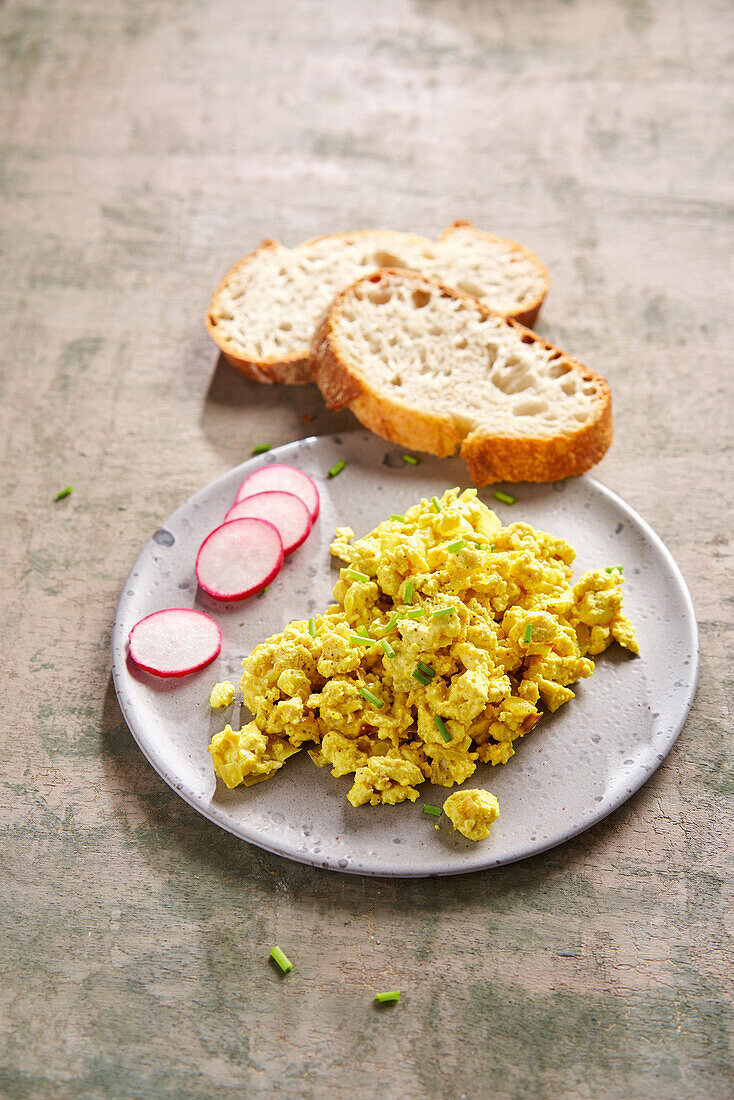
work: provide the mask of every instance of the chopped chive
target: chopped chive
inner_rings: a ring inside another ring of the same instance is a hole
[[[367,688],[362,688],[359,694],[368,701],[378,709],[383,707],[384,703],[381,699]]]
[[[412,466],[419,466],[419,460],[415,457],[411,455],[405,454],[402,456],[404,462]]]
[[[259,444],[252,448],[252,455],[254,456],[265,453],[272,449],[272,444],[269,443],[265,444]]]
[[[419,661],[417,667],[422,671],[424,675],[432,679],[436,674],[435,670],[432,667],[421,661]]]
[[[58,501],[65,498],[71,495],[74,489],[70,486],[68,486],[57,492],[55,499]]]
[[[391,991],[387,992],[377,993],[374,1000],[378,1003],[383,1003],[398,1002],[400,999],[400,991]]]
[[[432,506],[435,512],[439,513],[441,510],[440,504],[436,496],[432,496],[431,499]]]
[[[270,956],[283,973],[289,973],[293,968],[293,964],[288,958],[279,946],[275,945],[270,952]]]
[[[412,672],[412,677],[414,678],[425,687],[430,684],[430,678],[425,675],[418,667]]]
[[[351,579],[362,582],[369,582],[370,579],[369,576],[357,570],[353,569],[347,569],[346,572],[348,577]]]
[[[533,626],[533,622],[528,622],[525,631],[524,636],[524,640],[526,643],[530,642],[532,638]]]
[[[429,814],[435,816],[441,816],[443,812],[442,807],[429,804],[423,804],[423,813]]]
[[[336,476],[344,470],[347,464],[344,460],[338,460],[329,470],[327,475],[330,479]]]
[[[359,644],[368,646],[372,646],[375,642],[374,639],[360,635],[356,634],[349,635],[349,640],[354,644]]]
[[[516,502],[516,498],[500,490],[496,490],[494,494],[495,498],[505,504],[510,505],[514,505]]]
[[[423,617],[425,613],[425,608],[415,608],[410,610],[405,613],[405,617],[411,619],[417,619]]]
[[[370,636],[367,630],[364,626],[359,626],[355,632],[365,638],[371,637]]]
[[[439,731],[445,743],[451,742],[452,738],[442,717],[434,716],[433,721],[436,727]]]
[[[314,637],[316,636],[316,621],[313,617],[308,620],[308,629],[311,636]]]
[[[474,545],[477,550],[481,550],[483,547],[485,545],[479,542],[475,542]]]
[[[396,614],[382,629],[384,633],[388,633],[392,631],[396,626],[398,622],[398,617]]]
[[[495,544],[491,544],[489,547],[490,552],[494,552],[495,548]]]
[[[395,656],[395,652],[386,639],[381,639],[379,643],[381,647],[387,656],[391,658]]]
[[[448,545],[447,548],[448,553],[454,554],[462,549],[467,545],[465,540],[461,539]]]
[[[623,573],[623,565],[616,565],[611,567],[607,567],[605,570],[607,574],[611,574],[614,571],[618,571],[620,574]]]
[[[441,618],[451,614],[455,609],[452,607],[445,607],[447,608],[442,608],[432,613],[432,618],[435,619]]]
[[[409,605],[413,604],[414,585],[414,581],[407,581],[405,585],[404,596],[404,604]]]
[[[390,515],[390,519],[394,521],[403,521],[404,519],[404,515],[395,513],[391,513]]]

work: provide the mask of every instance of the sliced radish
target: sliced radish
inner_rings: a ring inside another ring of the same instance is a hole
[[[221,525],[209,534],[200,547],[196,561],[196,573],[199,585],[216,600],[242,600],[269,584],[281,568],[284,558],[282,541],[275,526],[262,518],[237,518]]]
[[[180,677],[194,672],[206,666],[219,654],[222,644],[222,636],[219,626],[211,617],[197,610],[182,608],[175,608],[155,612],[139,621],[129,632],[129,654],[134,663],[149,673],[161,677]]]
[[[247,477],[240,487],[236,497],[236,504],[245,499],[266,491],[280,491],[290,493],[300,498],[306,505],[313,521],[317,518],[320,506],[319,493],[313,480],[296,467],[283,464],[273,464],[262,467]]]
[[[291,493],[279,491],[267,491],[245,498],[231,508],[223,521],[227,523],[233,520],[248,517],[264,519],[273,524],[277,529],[282,541],[284,555],[288,556],[304,542],[311,530],[313,521],[307,507],[300,498]]]

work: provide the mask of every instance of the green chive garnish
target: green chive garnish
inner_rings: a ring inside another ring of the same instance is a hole
[[[452,554],[457,552],[462,549],[466,546],[466,540],[461,539],[452,543],[447,546],[447,551]]]
[[[533,622],[528,622],[525,631],[524,636],[524,640],[526,643],[530,642],[532,638],[533,626]]]
[[[436,619],[448,616],[455,610],[453,607],[447,607],[438,610],[432,613],[432,618]]]
[[[483,544],[479,542],[475,542],[474,545],[477,550],[481,550],[482,549],[484,544]]]
[[[364,626],[359,626],[356,632],[364,638],[368,638],[369,634],[367,630]]]
[[[256,445],[252,450],[252,455],[254,456],[268,452],[272,448],[272,444],[269,443],[265,444]]]
[[[315,618],[310,618],[308,621],[308,629],[311,636],[314,637],[316,636],[316,622]]]
[[[390,515],[390,519],[394,521],[403,521],[404,519],[404,515],[400,514],[392,513]]]
[[[441,508],[437,497],[432,495],[431,500],[432,506],[435,512],[438,513],[441,511]]]
[[[623,565],[614,565],[616,566],[606,568],[606,573],[609,574],[614,571],[618,571],[620,574],[623,573]]]
[[[72,486],[68,486],[57,492],[55,499],[58,500],[57,501],[69,496],[72,494],[73,490]]]
[[[494,493],[495,498],[505,504],[510,505],[514,505],[516,502],[516,498],[502,491],[498,490]]]
[[[395,652],[390,645],[385,639],[381,639],[379,643],[381,647],[387,656],[391,658],[395,656]]]
[[[443,812],[442,807],[429,804],[423,804],[423,812],[435,816],[441,816]]]
[[[412,677],[414,678],[425,687],[429,685],[430,680],[420,669],[416,668],[412,673]]]
[[[419,466],[419,460],[415,457],[411,455],[405,454],[402,456],[404,462],[412,466]]]
[[[491,544],[489,547],[490,552],[494,552],[495,548],[495,544]]]
[[[396,626],[398,622],[398,617],[396,614],[382,629],[384,633],[388,633],[392,631]]]
[[[417,619],[423,617],[425,613],[425,608],[415,608],[410,610],[405,613],[405,617],[411,619]]]
[[[376,641],[371,638],[356,634],[352,634],[348,636],[351,643],[355,644],[359,644],[363,645],[372,646]]]
[[[346,572],[348,577],[351,579],[362,582],[369,582],[370,579],[369,576],[357,570],[353,569],[347,569]]]
[[[374,1000],[378,1003],[398,1002],[400,999],[400,991],[390,991],[389,992],[377,993]]]
[[[327,474],[328,478],[332,478],[336,476],[344,470],[347,464],[344,460],[338,460],[329,470]]]
[[[381,699],[367,688],[362,688],[360,692],[363,698],[364,698],[377,708],[379,709],[383,707],[384,703]]]
[[[405,585],[404,596],[404,604],[409,605],[413,604],[414,582],[412,581],[407,581]]]
[[[271,949],[270,956],[274,961],[283,973],[288,973],[293,969],[293,965],[280,947],[276,945]]]
[[[451,742],[452,738],[442,718],[438,716],[434,716],[433,721],[436,727],[439,731],[445,743]]]
[[[419,661],[417,667],[422,671],[424,675],[432,679],[436,674],[435,670],[432,667],[421,661]]]

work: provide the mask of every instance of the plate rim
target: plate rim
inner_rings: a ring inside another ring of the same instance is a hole
[[[284,851],[282,846],[246,834],[246,829],[238,829],[217,808],[203,804],[146,744],[126,710],[121,678],[127,658],[118,664],[117,653],[124,654],[127,636],[121,622],[121,606],[153,539],[152,534],[140,550],[122,586],[116,606],[111,636],[112,678],[118,704],[125,723],[142,755],[173,792],[205,818],[237,839],[282,858],[323,870],[374,878],[422,878],[478,873],[525,860],[566,843],[614,813],[650,780],[670,753],[686,723],[696,694],[700,668],[700,634],[693,601],[684,575],[668,547],[648,522],[617,493],[586,473],[576,476],[573,481],[585,481],[638,525],[667,563],[677,582],[686,612],[685,625],[691,636],[691,665],[685,695],[678,718],[660,747],[662,756],[649,771],[640,771],[629,787],[564,833],[545,842],[534,842],[530,850],[498,859],[489,857],[480,865],[441,869],[373,869],[349,865],[343,867],[328,859],[306,853]],[[169,523],[201,497],[208,495],[217,484],[240,471],[244,474],[254,462],[256,468],[268,464],[271,457],[322,440],[338,440],[351,435],[379,440],[366,431],[355,430],[308,436],[272,448],[261,462],[253,456],[230,468],[194,492],[160,523],[157,530]]]

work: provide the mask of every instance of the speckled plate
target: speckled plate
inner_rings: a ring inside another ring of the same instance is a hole
[[[594,676],[576,686],[577,697],[552,716],[546,714],[506,766],[480,765],[464,787],[485,787],[497,795],[502,811],[487,840],[476,845],[454,832],[445,820],[438,831],[421,809],[423,801],[442,803],[449,790],[423,785],[419,801],[398,806],[353,809],[345,798],[351,778],[333,779],[327,769],[316,769],[305,751],[289,760],[271,781],[229,792],[215,777],[207,750],[210,735],[230,720],[236,729],[249,713],[209,712],[208,695],[214,681],[228,678],[238,685],[241,656],[292,620],[316,614],[329,603],[337,571],[327,549],[336,524],[352,526],[359,536],[392,512],[401,512],[419,499],[468,482],[466,467],[460,459],[440,460],[422,457],[417,468],[404,464],[400,450],[361,430],[341,436],[311,438],[285,446],[234,468],[192,496],[153,535],[136,562],[121,594],[113,632],[113,675],[120,706],[139,747],[164,780],[199,812],[236,836],[265,849],[308,864],[357,874],[411,876],[468,872],[518,860],[557,845],[593,825],[623,803],[655,771],[676,740],[692,703],[698,671],[697,627],[688,589],[670,553],[649,526],[615,494],[587,476],[552,485],[510,486],[518,501],[512,508],[496,502],[493,486],[480,493],[505,522],[521,520],[566,538],[577,548],[576,571],[611,564],[624,565],[626,609],[636,628],[642,655],[634,658],[615,646],[599,658]],[[240,603],[220,604],[197,590],[194,572],[195,553],[204,536],[221,521],[245,475],[272,461],[293,463],[315,477],[321,493],[321,514],[308,540],[290,559],[266,593]],[[144,615],[171,606],[194,606],[215,616],[224,638],[220,658],[204,670],[180,680],[161,680],[136,670],[127,657],[127,632]],[[348,463],[342,474],[329,481],[325,473],[340,458]]]

